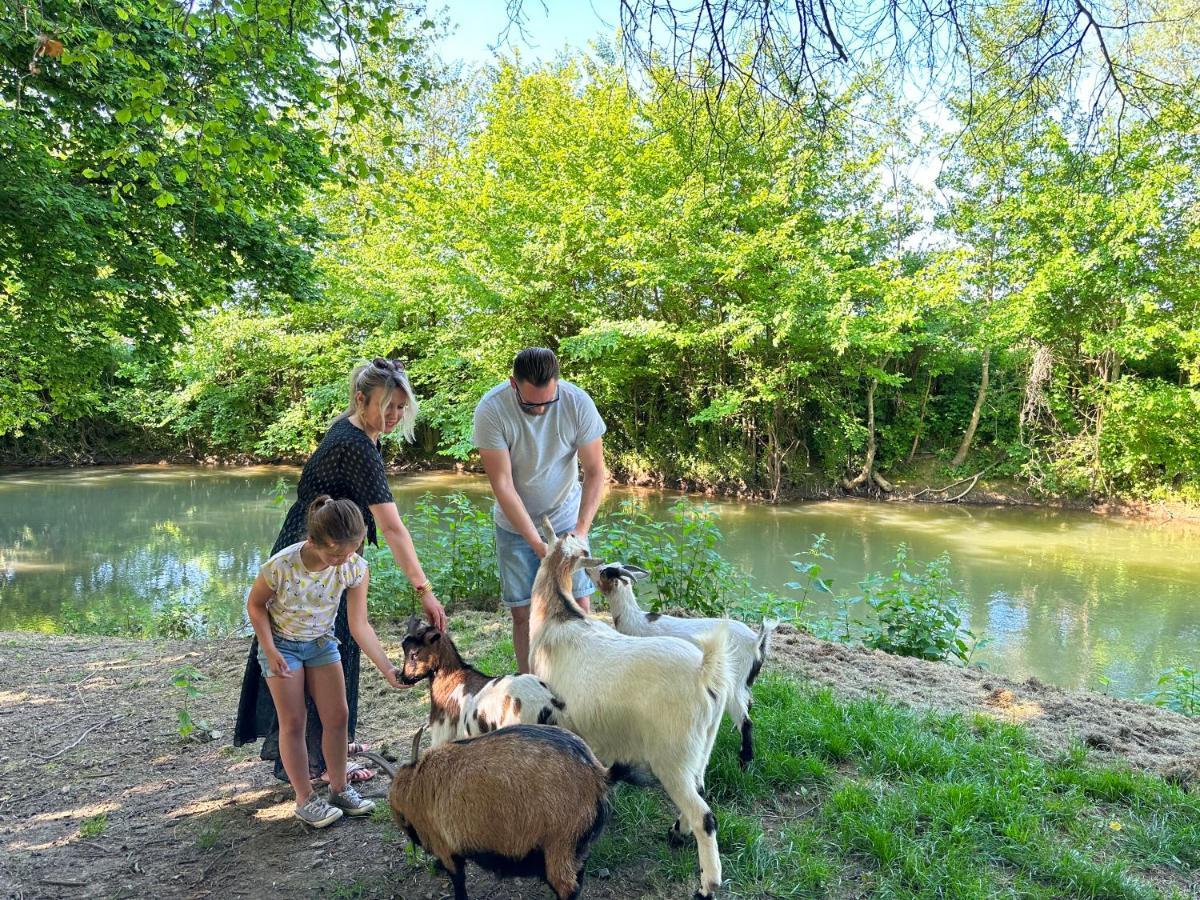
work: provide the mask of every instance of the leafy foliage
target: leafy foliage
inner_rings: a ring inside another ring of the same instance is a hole
[[[721,556],[718,548],[722,538],[715,516],[710,510],[682,499],[673,504],[667,521],[656,520],[634,502],[624,502],[616,514],[605,517],[590,534],[593,552],[607,561],[619,561],[639,565],[653,574],[638,598],[646,600],[652,612],[672,607],[688,610],[703,616],[720,616],[745,607],[747,598],[754,593],[749,577]]]
[[[807,107],[738,82],[715,98],[655,69],[638,93],[609,49],[530,68],[511,58],[484,72],[449,72],[429,58],[425,26],[385,0],[236,4],[193,14],[163,0],[125,0],[105,10],[56,0],[0,25],[0,92],[13,113],[0,122],[0,438],[1,457],[157,453],[293,459],[310,451],[343,398],[345,374],[359,357],[405,356],[424,411],[418,454],[469,459],[473,404],[506,373],[514,350],[533,343],[556,348],[568,377],[592,393],[610,426],[605,443],[611,468],[636,481],[780,495],[837,483],[886,490],[886,482],[854,474],[901,469],[919,455],[1023,478],[1045,493],[1195,496],[1200,344],[1195,87],[1163,94],[1157,119],[1122,123],[1079,116],[1076,101],[1001,52],[1032,13],[1020,4],[977,10],[969,24],[986,78],[949,102],[950,124],[909,138],[919,113],[875,84],[848,81]],[[1193,27],[1147,35],[1137,53],[1177,75],[1180,46],[1197,40]],[[946,158],[936,194],[912,176],[936,149]],[[63,54],[27,69],[40,32],[62,42]]]
[[[975,635],[963,625],[959,610],[963,599],[949,576],[950,559],[946,554],[926,564],[922,570],[911,571],[907,546],[902,544],[897,548],[891,571],[886,575],[875,574],[862,582],[862,600],[876,613],[876,620],[864,623],[862,637],[865,646],[899,655],[937,661],[953,659],[967,665],[979,643]]]
[[[176,711],[178,723],[177,732],[181,738],[187,739],[201,733],[206,737],[211,730],[208,724],[201,720],[195,720],[192,715],[192,702],[203,694],[205,689],[204,684],[210,679],[191,664],[184,664],[175,669],[170,676],[172,686],[177,689],[180,700],[180,704]]]
[[[412,50],[421,27],[404,21],[392,0],[356,0],[332,5],[313,0],[260,0],[197,7],[161,0],[124,0],[100,5],[48,0],[10,7],[0,19],[0,127],[0,405],[0,434],[16,435],[48,424],[104,418],[112,386],[137,386],[135,372],[160,365],[187,331],[192,310],[234,302],[255,309],[314,298],[316,291],[311,249],[320,227],[301,207],[309,192],[335,178],[367,176],[370,167],[348,130],[365,115],[399,115],[404,107],[368,96],[366,86],[403,84],[410,95],[428,86],[427,77],[401,61],[392,69],[366,72],[363,57],[385,46]]]
[[[428,492],[418,500],[413,511],[405,516],[405,523],[419,548],[424,569],[440,599],[451,609],[471,608],[483,604],[493,607],[500,591],[492,516],[489,508],[481,507],[462,492],[454,492],[442,498]],[[368,603],[373,613],[398,619],[419,613],[419,603],[410,583],[394,562],[387,547],[368,547],[364,550],[372,572]]]
[[[1192,716],[1200,716],[1200,670],[1188,665],[1181,664],[1167,670],[1159,677],[1156,689],[1150,692],[1145,699],[1158,706],[1164,706],[1182,714]]]

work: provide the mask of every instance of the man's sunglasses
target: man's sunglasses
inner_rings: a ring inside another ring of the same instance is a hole
[[[532,403],[525,400],[516,384],[512,384],[518,396],[518,401],[521,408],[526,409],[538,408],[547,406],[559,402],[559,390],[557,389],[554,397],[550,400]]]

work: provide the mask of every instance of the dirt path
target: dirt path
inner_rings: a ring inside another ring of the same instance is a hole
[[[291,818],[291,792],[258,757],[258,746],[232,748],[230,737],[247,643],[243,641],[179,642],[53,637],[24,633],[0,633],[0,730],[5,736],[0,757],[0,898],[394,897],[415,900],[448,896],[448,882],[410,855],[389,821],[347,820],[315,833]],[[426,690],[395,692],[367,664],[363,671],[359,736],[386,750],[391,744],[405,757],[414,728],[427,718]],[[186,663],[213,677],[192,713],[224,732],[218,740],[203,744],[181,740],[175,730],[179,691],[169,685],[171,671]],[[476,871],[471,880],[473,896],[518,900],[530,883],[500,883]],[[104,827],[91,838],[80,833],[85,821],[104,814]],[[379,778],[364,786],[363,794],[382,800],[387,779]],[[616,898],[603,882],[592,880],[587,896]],[[394,657],[400,656],[397,643],[384,641]]]
[[[391,825],[384,820],[344,821],[322,832],[310,832],[290,817],[290,792],[258,758],[258,747],[232,748],[229,739],[246,646],[245,641],[176,642],[3,633],[0,642],[0,896],[17,898],[394,897],[423,900],[448,896],[446,880],[409,855]],[[818,641],[785,627],[778,636],[776,665],[851,696],[881,693],[910,705],[983,713],[1026,724],[1049,746],[1062,746],[1074,736],[1127,755],[1136,764],[1188,780],[1200,775],[1200,723],[1165,711],[1093,695],[1069,694],[1031,682],[1015,684],[989,674],[899,658]],[[363,673],[359,737],[404,756],[413,730],[427,715],[425,689],[395,693],[367,667]],[[175,730],[179,691],[170,685],[170,673],[184,663],[212,676],[192,713],[224,732],[221,738],[205,744],[181,740]],[[472,875],[472,896],[503,900],[539,895],[528,882],[499,883],[479,872]],[[586,896],[601,900],[655,895],[627,878],[620,883],[591,879]],[[365,794],[379,796],[386,787],[382,778],[368,784]],[[394,656],[398,645],[384,640]]]

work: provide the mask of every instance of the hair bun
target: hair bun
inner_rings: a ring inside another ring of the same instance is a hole
[[[332,497],[327,494],[320,494],[309,505],[308,510],[312,512],[320,509],[332,501]]]

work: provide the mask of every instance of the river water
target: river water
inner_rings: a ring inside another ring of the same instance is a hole
[[[851,501],[791,503],[777,506],[712,500],[724,536],[723,555],[749,572],[761,587],[785,594],[783,584],[796,576],[788,561],[811,544],[813,534],[825,533],[836,561],[825,565],[838,591],[851,593],[866,574],[885,569],[901,541],[922,563],[948,551],[955,581],[964,593],[970,627],[992,640],[977,658],[1010,678],[1033,675],[1062,687],[1098,689],[1106,679],[1111,692],[1130,697],[1151,689],[1160,671],[1177,663],[1200,664],[1200,532],[1166,524],[1100,517],[1089,513],[1025,508],[990,508]],[[68,470],[22,470],[0,474],[0,629],[62,630],[86,619],[115,624],[172,601],[202,605],[230,627],[238,625],[246,589],[274,540],[285,510],[271,500],[280,481],[293,488],[299,470],[282,467],[223,469],[143,466]],[[402,515],[422,493],[461,490],[484,502],[490,491],[483,477],[428,473],[391,479]],[[617,488],[609,492],[606,509],[629,497],[639,498],[653,514],[664,516],[678,494]],[[831,615],[834,609],[818,605],[814,613]]]

